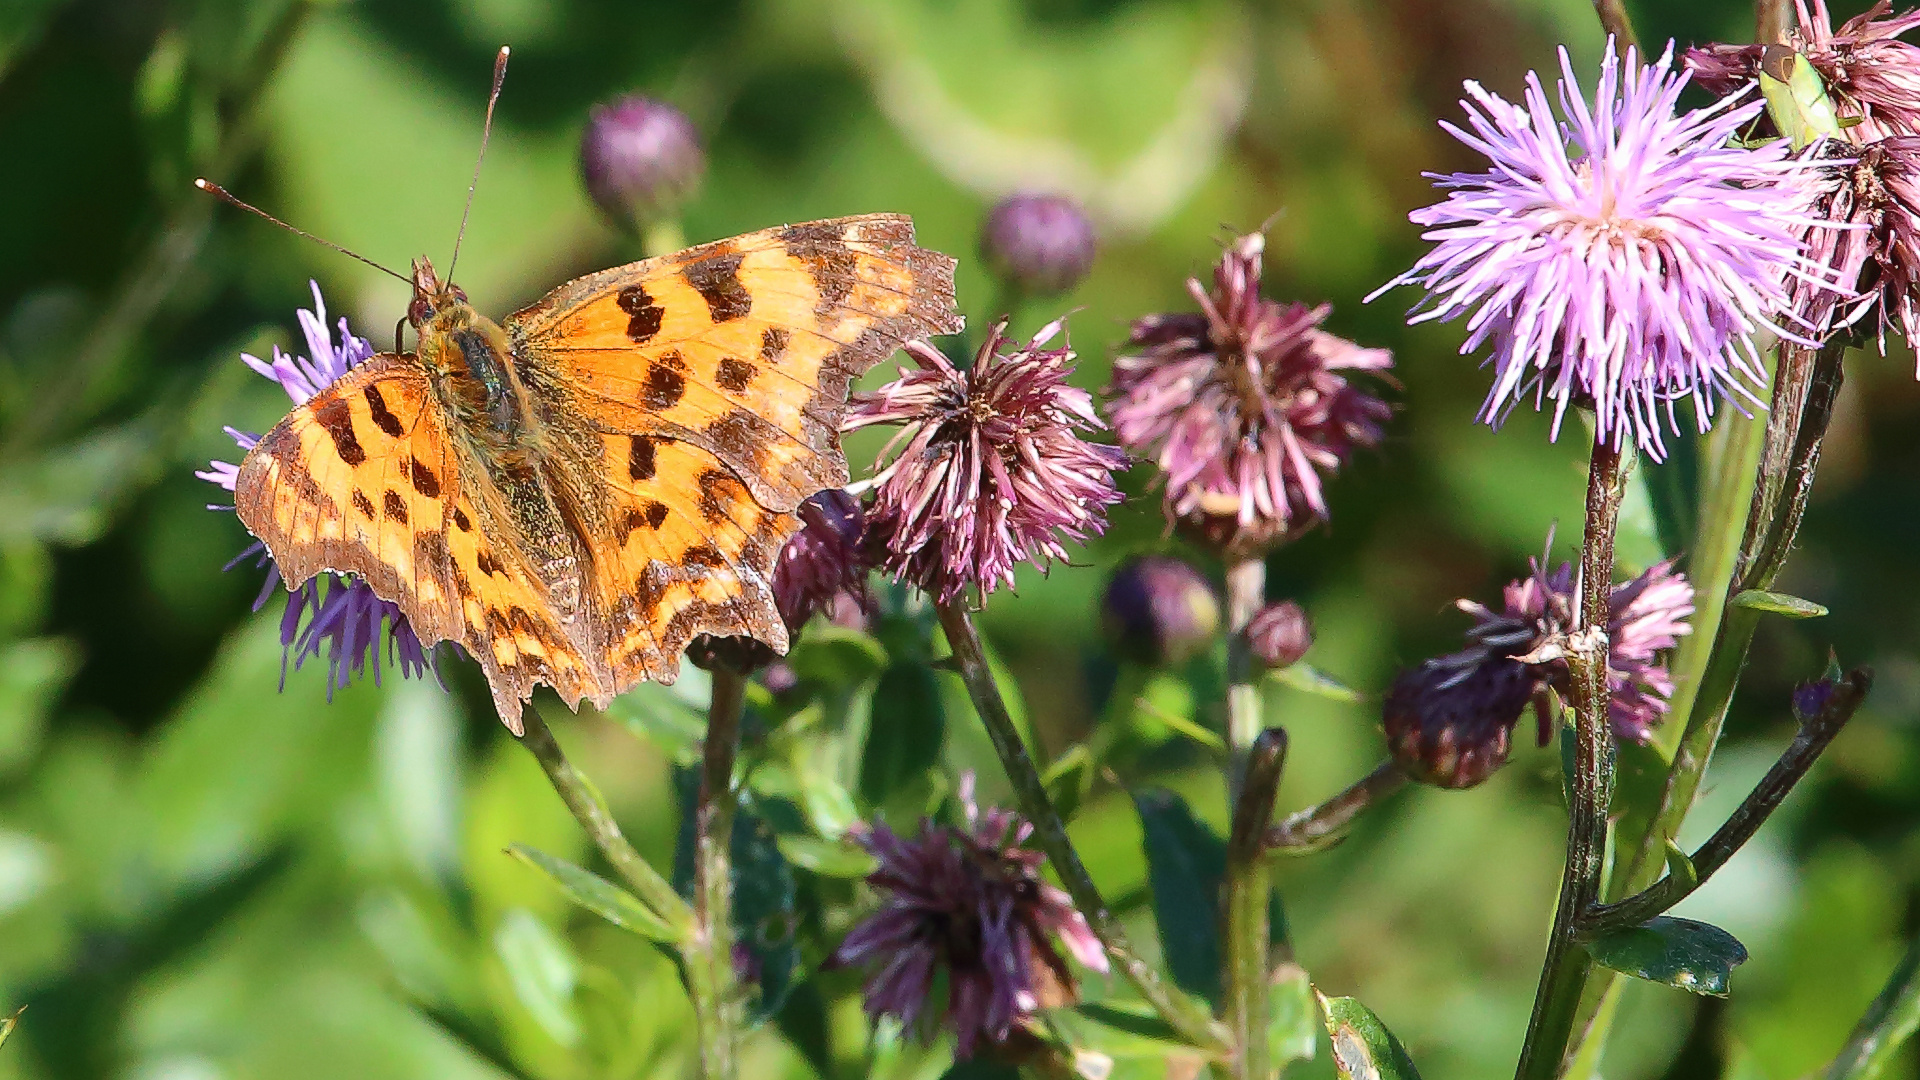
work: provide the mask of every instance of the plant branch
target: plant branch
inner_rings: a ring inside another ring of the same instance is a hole
[[[746,676],[720,663],[711,671],[711,697],[700,787],[695,810],[695,841],[693,930],[686,953],[687,980],[699,1028],[702,1075],[709,1080],[721,1080],[737,1075],[741,998],[733,965],[731,845],[736,798],[732,783],[745,699]]]
[[[1623,0],[1594,0],[1595,10],[1604,31],[1616,40],[1616,46],[1623,54],[1627,46],[1638,46],[1638,39]]]
[[[1035,837],[1077,907],[1117,968],[1156,1012],[1192,1045],[1225,1055],[1232,1049],[1225,1032],[1200,1005],[1163,981],[1154,967],[1134,951],[1080,858],[993,680],[976,630],[965,608],[959,602],[936,605],[941,623],[965,686],[1013,787],[1024,815],[1035,828]]]
[[[1316,850],[1337,839],[1358,816],[1377,802],[1408,784],[1408,775],[1392,761],[1383,762],[1365,777],[1320,804],[1295,812],[1267,830],[1263,843],[1268,852],[1290,852],[1303,853]]]
[[[1264,600],[1265,568],[1262,558],[1255,556],[1239,558],[1229,563],[1226,574],[1228,627],[1227,692],[1227,737],[1230,759],[1229,804],[1236,802],[1252,747],[1263,726],[1257,668],[1245,630]]]
[[[1872,685],[1871,670],[1858,667],[1838,680],[1818,713],[1804,721],[1791,744],[1728,820],[1690,857],[1691,870],[1681,879],[1670,874],[1657,884],[1622,902],[1594,907],[1581,918],[1580,933],[1585,939],[1639,924],[1667,910],[1697,889],[1752,837],[1857,711]]]
[[[1250,748],[1240,796],[1236,803],[1227,850],[1226,885],[1227,930],[1226,1017],[1237,1050],[1231,1074],[1239,1080],[1270,1080],[1273,1069],[1270,1042],[1270,871],[1264,856],[1264,839],[1272,814],[1286,758],[1287,736],[1279,727],[1261,731]]]
[[[1825,1080],[1868,1080],[1881,1075],[1892,1056],[1920,1025],[1920,941],[1915,941],[1909,948],[1884,987],[1855,1027],[1846,1044],[1823,1075]]]
[[[644,903],[667,924],[684,935],[691,932],[693,921],[691,908],[677,894],[670,883],[649,865],[626,839],[592,784],[570,764],[538,711],[529,703],[522,716],[525,731],[518,740],[532,753],[567,807],[608,861]]]
[[[1558,904],[1532,1016],[1516,1074],[1518,1080],[1548,1080],[1557,1075],[1572,1033],[1591,961],[1576,939],[1579,917],[1599,899],[1613,776],[1613,750],[1608,718],[1607,631],[1614,559],[1614,536],[1622,493],[1620,450],[1597,438],[1590,459],[1580,583],[1580,617],[1566,647],[1571,676],[1575,732],[1575,759],[1566,860]]]

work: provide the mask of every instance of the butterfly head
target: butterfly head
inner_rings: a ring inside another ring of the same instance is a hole
[[[455,307],[464,307],[469,300],[463,290],[451,282],[441,282],[430,262],[424,255],[415,259],[412,266],[413,296],[408,309],[407,319],[417,332],[425,328],[442,312]]]

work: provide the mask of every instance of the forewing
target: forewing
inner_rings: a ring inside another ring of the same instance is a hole
[[[786,512],[820,489],[845,485],[849,474],[837,437],[850,383],[908,340],[956,332],[963,326],[954,304],[952,258],[914,246],[912,221],[903,215],[869,215],[774,228],[594,274],[571,282],[506,321],[516,354],[536,376],[550,373],[583,416],[602,432],[668,437],[705,450],[734,473],[763,507]]]
[[[267,545],[290,589],[325,570],[356,575],[378,596],[398,605],[425,646],[445,639],[460,642],[485,670],[500,716],[518,733],[521,706],[538,682],[547,682],[572,704],[584,696],[607,699],[604,667],[584,659],[580,630],[560,622],[542,584],[530,569],[492,486],[478,470],[464,466],[424,374],[408,358],[385,353],[356,368],[293,411],[247,454],[236,482],[236,505],[243,524]]]

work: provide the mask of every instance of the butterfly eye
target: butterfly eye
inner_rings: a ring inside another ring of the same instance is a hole
[[[409,305],[407,318],[416,328],[425,326],[433,317],[436,311],[430,299],[424,295],[416,294]]]

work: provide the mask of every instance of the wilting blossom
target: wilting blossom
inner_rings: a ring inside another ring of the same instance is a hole
[[[910,342],[904,348],[918,366],[878,391],[855,396],[842,428],[852,430],[877,424],[903,425],[879,456],[885,464],[868,483],[874,495],[868,510],[869,545],[884,570],[947,604],[974,586],[984,594],[1013,583],[1015,566],[1024,561],[1044,565],[1067,557],[1062,538],[1081,541],[1106,530],[1105,508],[1121,500],[1111,475],[1127,461],[1119,449],[1085,442],[1080,433],[1102,427],[1087,393],[1067,384],[1075,354],[1068,347],[1046,348],[1064,329],[1064,319],[1048,324],[1026,344],[1008,347],[1004,320],[990,330],[972,365],[961,371],[928,342]]]
[[[1494,426],[1528,397],[1540,408],[1551,398],[1556,438],[1569,405],[1592,408],[1600,440],[1619,446],[1629,441],[1657,460],[1666,455],[1662,424],[1678,434],[1677,406],[1689,402],[1697,429],[1705,431],[1723,397],[1751,399],[1767,378],[1752,336],[1763,329],[1806,341],[1782,316],[1792,308],[1786,282],[1816,276],[1798,237],[1811,220],[1799,176],[1811,167],[1780,140],[1749,149],[1734,141],[1763,107],[1757,97],[1729,99],[1693,112],[1674,111],[1688,76],[1672,71],[1672,48],[1648,65],[1630,47],[1622,64],[1609,42],[1594,100],[1585,99],[1563,48],[1558,96],[1564,120],[1555,116],[1537,73],[1529,73],[1524,104],[1514,104],[1468,81],[1468,131],[1443,122],[1444,129],[1490,160],[1490,171],[1433,177],[1448,197],[1409,215],[1435,247],[1389,285],[1419,284],[1428,291],[1409,317],[1414,322],[1467,317],[1466,353],[1489,344],[1495,382],[1478,418]]]
[[[862,551],[864,515],[858,500],[842,489],[826,489],[805,500],[796,511],[802,526],[787,540],[776,561],[770,582],[777,610],[788,629],[790,641],[796,640],[802,628],[818,613],[833,613],[843,602],[865,611],[871,600],[867,585],[868,566]],[[753,671],[771,663],[776,656],[768,645],[748,636],[718,636],[700,634],[686,648],[689,659],[702,669],[722,665],[738,671]]]
[[[1323,481],[1359,448],[1378,444],[1392,409],[1368,391],[1350,383],[1344,372],[1383,372],[1392,365],[1387,350],[1364,348],[1320,328],[1332,309],[1271,301],[1259,295],[1264,238],[1255,232],[1230,243],[1216,266],[1212,291],[1190,278],[1188,288],[1200,311],[1145,316],[1132,324],[1127,353],[1116,359],[1108,412],[1121,445],[1154,461],[1163,475],[1166,517],[1187,532],[1230,556],[1253,554],[1326,518]]]
[[[1182,665],[1207,649],[1217,639],[1222,621],[1218,595],[1204,576],[1187,562],[1169,555],[1148,554],[1131,557],[1115,568],[1102,598],[1100,613],[1102,629],[1117,654],[1127,661],[1155,668]]]
[[[1895,135],[1920,135],[1920,47],[1895,39],[1920,25],[1920,10],[1893,15],[1890,0],[1880,0],[1871,9],[1834,29],[1825,0],[1815,0],[1810,10],[1804,0],[1796,0],[1797,24],[1789,29],[1786,45],[1805,56],[1826,85],[1838,118],[1859,121],[1842,129],[1843,137],[1864,145]],[[1753,81],[1759,73],[1767,44],[1736,45],[1716,43],[1687,50],[1683,62],[1701,88],[1717,95],[1732,94]]]
[[[1475,619],[1463,651],[1432,659],[1400,675],[1387,697],[1382,719],[1397,760],[1418,778],[1452,788],[1477,784],[1506,760],[1512,731],[1529,702],[1540,706],[1538,736],[1543,746],[1552,735],[1541,691],[1551,687],[1564,699],[1571,693],[1571,672],[1564,655],[1578,602],[1571,563],[1548,571],[1534,559],[1527,577],[1507,584],[1499,610],[1463,598],[1456,605]],[[1674,683],[1661,655],[1691,631],[1694,589],[1669,559],[1612,588],[1609,599],[1608,644],[1609,723],[1617,739],[1646,743],[1668,712]]]
[[[323,572],[290,593],[280,627],[284,653],[296,669],[310,656],[326,655],[328,695],[370,671],[378,683],[384,656],[407,678],[433,671],[433,659],[397,606],[376,596],[362,580]],[[326,309],[316,282],[312,284],[315,308],[296,312],[307,343],[308,357],[285,353],[275,346],[271,362],[243,353],[241,359],[253,370],[280,385],[296,405],[303,403],[375,353],[368,340],[352,335],[344,318],[338,321],[340,340],[336,346],[326,325]],[[267,568],[266,579],[253,607],[258,612],[283,580],[262,543],[255,541],[228,566],[251,559]],[[238,465],[216,460],[195,475],[232,493],[237,482]],[[252,449],[259,436],[227,427],[226,432],[243,452]],[[209,509],[232,510],[232,504],[217,504]]]
[[[865,1008],[872,1017],[892,1016],[926,1042],[943,1026],[955,1033],[957,1058],[967,1059],[983,1046],[1004,1042],[1016,1024],[1041,1008],[1071,1001],[1075,981],[1056,942],[1084,966],[1103,973],[1109,969],[1101,945],[1066,894],[1039,876],[1044,855],[1022,847],[1033,827],[1013,813],[998,809],[980,813],[963,787],[966,827],[954,828],[923,822],[919,835],[905,839],[883,824],[873,826],[861,840],[880,863],[867,880],[882,896],[881,908],[850,932],[834,955],[834,964],[865,969]],[[935,987],[945,983],[945,1000],[936,1000]]]

